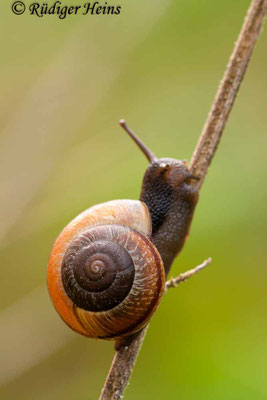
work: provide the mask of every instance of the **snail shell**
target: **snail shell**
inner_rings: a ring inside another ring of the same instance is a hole
[[[81,214],[68,224],[56,240],[51,253],[48,266],[48,286],[51,298],[57,311],[65,322],[74,330],[91,338],[112,339],[128,335],[138,331],[144,326],[151,317],[158,305],[164,290],[165,278],[164,266],[158,251],[151,241],[151,219],[147,206],[143,202],[131,200],[115,200],[92,207]]]

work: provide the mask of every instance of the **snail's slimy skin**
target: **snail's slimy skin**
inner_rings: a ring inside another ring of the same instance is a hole
[[[182,249],[188,235],[194,212],[198,199],[198,190],[190,184],[191,179],[197,179],[190,174],[184,162],[182,161],[169,158],[163,158],[153,161],[148,167],[144,176],[140,200],[144,202],[147,206],[151,215],[152,231],[152,240],[159,251],[163,260],[166,276],[174,259]]]

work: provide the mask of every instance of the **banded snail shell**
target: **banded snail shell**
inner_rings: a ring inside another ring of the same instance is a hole
[[[156,309],[163,293],[165,281],[165,274],[163,264],[158,251],[151,241],[151,219],[147,206],[143,202],[131,200],[115,200],[92,207],[81,214],[68,224],[56,240],[51,253],[48,266],[48,286],[51,298],[57,311],[65,322],[74,330],[90,338],[113,339],[131,334],[141,329],[151,317]]]

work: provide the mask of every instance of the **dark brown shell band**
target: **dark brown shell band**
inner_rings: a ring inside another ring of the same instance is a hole
[[[119,232],[114,229],[116,225],[104,225],[91,228],[77,236],[70,244],[65,253],[61,266],[63,286],[68,296],[72,301],[74,305],[88,311],[100,312],[109,310],[120,304],[128,294],[131,289],[134,280],[135,272],[133,261],[130,255],[124,247],[116,241],[116,234],[119,240]]]

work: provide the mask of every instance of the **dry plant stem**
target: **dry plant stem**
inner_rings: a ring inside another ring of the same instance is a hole
[[[239,88],[244,76],[254,48],[257,40],[262,28],[267,9],[267,0],[253,0],[249,9],[247,15],[224,74],[202,132],[192,157],[189,169],[193,174],[198,176],[200,180],[192,183],[197,187],[201,187],[217,148],[225,125],[227,121]]]
[[[194,181],[191,183],[199,188],[201,187],[212,159],[216,151],[225,125],[234,103],[235,98],[243,78],[253,50],[261,30],[267,9],[267,0],[252,0],[250,7],[226,69],[224,76],[221,82],[203,130],[196,147],[189,167],[191,172],[199,177],[200,181]],[[128,347],[121,348],[115,355],[108,375],[101,394],[99,400],[118,400],[123,398],[124,391],[130,378],[134,365],[147,330],[147,327],[136,336]]]
[[[111,365],[109,373],[106,380],[101,394],[99,400],[118,400],[123,398],[123,394],[131,375],[137,357],[148,328],[148,324],[133,340],[129,346],[122,347],[116,352]]]
[[[110,393],[114,394],[113,395],[112,399],[120,399],[130,377],[137,357],[148,328],[148,324],[138,335],[136,335],[130,345],[125,347],[121,347],[116,353],[111,366],[109,375],[108,376],[102,393],[100,399],[104,399],[106,400],[110,399]],[[211,258],[209,258],[201,264],[194,268],[179,275],[175,278],[171,278],[165,285],[166,291],[171,288],[177,287],[180,283],[184,282],[200,271],[211,263]]]
[[[148,329],[148,324],[139,334],[134,337],[130,345],[125,347],[121,347],[116,353],[113,360],[110,370],[110,372],[108,376],[102,393],[100,399],[109,399],[110,393],[114,394],[113,395],[112,399],[120,399],[129,379],[131,374],[142,343]],[[165,285],[166,291],[171,288],[177,287],[180,283],[184,282],[197,273],[209,265],[212,260],[209,258],[201,264],[194,268],[184,273],[179,274],[178,276],[167,281]]]

